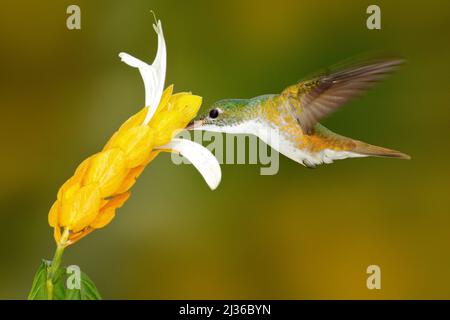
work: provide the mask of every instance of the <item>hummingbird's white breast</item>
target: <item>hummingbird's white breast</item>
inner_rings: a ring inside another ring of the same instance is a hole
[[[316,152],[312,152],[304,148],[300,148],[290,136],[282,131],[272,124],[262,119],[254,119],[228,126],[219,126],[208,124],[197,129],[202,130],[232,134],[251,134],[256,136],[275,150],[289,158],[307,167],[314,167],[321,164],[327,164],[331,163],[335,160],[358,157],[365,157],[367,156],[348,151],[338,151],[330,149],[326,149]]]

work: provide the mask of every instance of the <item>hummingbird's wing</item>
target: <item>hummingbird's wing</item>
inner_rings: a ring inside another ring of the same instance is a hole
[[[282,92],[282,96],[287,97],[292,108],[292,112],[302,129],[307,134],[311,133],[316,123],[321,119],[335,111],[349,100],[365,91],[374,84],[396,69],[404,60],[397,58],[389,59],[381,59],[357,63],[341,67],[301,82],[287,88]]]

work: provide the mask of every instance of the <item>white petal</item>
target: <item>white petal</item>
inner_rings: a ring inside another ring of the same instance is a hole
[[[161,21],[158,21],[156,25],[153,25],[154,29],[158,35],[158,46],[157,53],[152,65],[150,65],[126,53],[120,53],[119,56],[123,62],[134,68],[138,68],[144,83],[145,93],[145,105],[149,108],[143,124],[147,124],[151,119],[159,104],[164,88],[166,69],[166,56],[167,56],[165,40],[163,34]]]
[[[132,67],[137,68],[143,68],[148,67],[150,66],[146,63],[126,53],[123,52],[119,53],[119,57],[122,59],[120,60]]]
[[[162,25],[160,20],[158,20],[157,24],[153,26],[155,31],[158,35],[158,45],[157,54],[154,61],[153,62],[152,66],[156,69],[157,74],[163,78],[164,80],[165,76],[166,72],[167,54],[166,46],[162,28]]]
[[[208,149],[197,143],[187,139],[178,139],[176,138],[164,146],[157,149],[170,150],[173,152],[178,152],[189,160],[201,174],[208,185],[213,190],[217,188],[221,180],[221,169],[219,163],[216,158]]]

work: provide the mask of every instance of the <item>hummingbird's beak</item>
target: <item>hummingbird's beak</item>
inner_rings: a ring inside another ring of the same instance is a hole
[[[186,126],[185,130],[193,130],[193,129],[201,127],[204,122],[204,120],[194,120],[192,121]]]

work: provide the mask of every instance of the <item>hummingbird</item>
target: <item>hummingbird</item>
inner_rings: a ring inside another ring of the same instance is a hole
[[[187,126],[187,130],[203,130],[234,134],[246,134],[255,135],[283,155],[309,168],[313,168],[322,164],[328,164],[341,159],[373,156],[404,159],[410,159],[410,156],[398,151],[373,145],[334,133],[318,122],[338,109],[351,99],[361,94],[376,83],[395,70],[403,63],[403,59],[397,58],[384,58],[343,65],[333,68],[308,78],[286,88],[279,94],[267,94],[248,99],[226,99],[215,102],[211,107],[208,112],[196,118]]]

